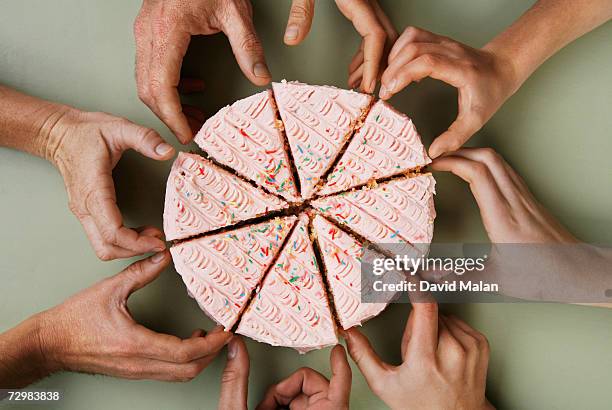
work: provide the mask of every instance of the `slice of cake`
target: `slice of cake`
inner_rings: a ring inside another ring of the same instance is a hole
[[[396,110],[384,101],[378,100],[372,107],[363,125],[357,132],[334,169],[329,175],[326,183],[317,193],[321,195],[326,195],[347,190],[366,183],[371,180],[394,176],[431,163],[415,127],[410,118]]]
[[[346,226],[369,241],[376,244],[396,244],[409,243],[426,252],[433,235],[433,222],[436,216],[433,197],[435,193],[435,181],[431,173],[414,177],[397,179],[379,185],[372,188],[368,187],[345,193],[318,199],[311,204],[316,210]]]
[[[326,296],[322,278],[318,268],[307,228],[308,217],[303,213],[284,247],[278,259],[265,277],[260,289],[243,315],[238,326],[237,333],[271,345],[291,347],[302,353],[338,343],[335,325]]]
[[[294,82],[273,83],[273,91],[293,157],[295,167],[299,176],[301,196],[306,200],[312,196],[319,181],[330,168],[356,127],[360,125],[366,114],[372,99],[370,95],[363,94],[328,86],[315,86]]]
[[[362,303],[361,287],[362,283],[362,259],[364,255],[364,249],[362,243],[353,238],[349,234],[338,228],[318,214],[313,221],[313,227],[323,260],[327,281],[333,297],[336,314],[342,328],[346,330],[378,315],[388,305],[385,303]]]
[[[176,269],[181,276],[190,294],[208,316],[227,330],[231,329],[238,319],[252,293],[275,258],[296,220],[294,215],[246,227],[188,241],[174,246],[170,249]]]
[[[290,201],[294,202],[298,200],[298,195],[285,148],[284,139],[282,133],[282,123],[278,120],[271,89],[237,101],[230,106],[223,108],[213,116],[208,119],[195,137],[195,142],[215,160],[233,169],[242,176],[255,182],[270,192],[277,194]]]
[[[288,204],[275,196],[255,187],[199,156],[194,154],[180,153],[173,165],[167,181],[164,215],[164,232],[167,240],[183,239],[191,236],[200,234],[245,220],[266,214],[270,211],[286,208]]]

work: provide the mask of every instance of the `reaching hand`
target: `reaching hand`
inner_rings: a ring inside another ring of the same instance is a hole
[[[442,171],[449,171],[468,182],[480,209],[483,222],[491,242],[496,243],[574,243],[578,240],[562,226],[534,197],[523,180],[506,162],[500,155],[490,148],[464,148],[452,153],[434,160],[431,166],[433,170]]]
[[[338,345],[332,349],[330,360],[332,374],[331,381],[311,368],[301,368],[277,384],[270,387],[267,391],[262,401],[257,408],[259,410],[276,409],[280,407],[288,407],[292,409],[327,410],[337,410],[348,409],[352,376],[344,348]]]
[[[492,408],[485,396],[485,389],[489,352],[488,342],[484,336],[456,317],[439,316],[436,303],[413,302],[413,308],[408,319],[401,345],[402,364],[395,366],[383,362],[373,349],[367,338],[356,329],[350,329],[345,333],[350,355],[360,369],[373,392],[393,409],[479,409]]]
[[[384,66],[384,57],[397,38],[397,33],[393,25],[376,0],[336,0],[336,4],[343,15],[352,22],[356,30],[363,38],[360,47],[349,65],[349,76],[348,83],[350,87],[355,88],[359,87],[362,91],[370,93],[374,91],[378,79]],[[311,27],[314,14],[314,0],[293,0],[284,38],[285,43],[289,45],[297,45],[305,39]]]
[[[132,149],[150,158],[157,160],[167,160],[174,155],[174,148],[166,143],[154,130],[139,126],[126,120],[102,113],[88,113],[70,109],[61,118],[52,129],[50,140],[54,145],[52,158],[62,175],[68,192],[70,209],[77,217],[83,226],[97,256],[103,260],[128,257],[154,251],[162,251],[165,247],[161,231],[152,227],[144,227],[137,230],[129,229],[123,225],[121,213],[117,205],[112,172],[125,150]]]
[[[232,336],[218,327],[206,335],[203,330],[195,330],[189,339],[181,339],[175,336],[157,333],[135,322],[127,309],[127,300],[132,293],[152,282],[169,263],[170,255],[165,251],[133,264],[118,274],[106,279],[68,299],[60,305],[38,315],[41,343],[40,348],[49,371],[63,370],[102,374],[132,379],[149,379],[173,381],[183,381],[195,378],[212,360]]]
[[[429,154],[433,159],[446,152],[458,149],[476,132],[483,126],[520,85],[515,76],[512,63],[486,48],[476,49],[453,40],[415,27],[407,27],[393,46],[389,55],[388,66],[382,76],[381,83],[380,98],[387,99],[402,90],[412,82],[428,77],[440,80],[458,89],[458,116],[449,129],[434,140],[429,149]]]
[[[180,74],[181,66],[192,35],[210,35],[222,32],[226,34],[238,63],[246,77],[256,85],[262,86],[272,80],[265,61],[263,48],[255,30],[252,19],[252,8],[249,0],[192,0],[187,2],[179,0],[145,0],[134,24],[134,32],[136,43],[136,78],[139,97],[171,130],[184,145],[192,140],[194,124],[189,121],[180,101],[178,87],[183,87],[195,91],[202,88],[203,84],[193,80],[181,81]]]

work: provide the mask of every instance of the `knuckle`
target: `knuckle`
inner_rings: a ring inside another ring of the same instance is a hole
[[[499,161],[501,159],[499,155],[493,148],[487,147],[481,149],[481,154],[485,160],[486,161],[494,163]]]
[[[413,38],[420,33],[421,30],[419,28],[412,26],[408,26],[403,30],[402,35],[403,36],[408,37],[406,38],[411,39]]]
[[[252,32],[244,35],[240,42],[240,48],[248,52],[253,53],[261,52],[263,49],[260,41],[256,34]]]
[[[196,377],[200,374],[201,370],[201,368],[198,364],[194,363],[195,364],[190,364],[186,367],[184,376],[190,380],[194,379]]]
[[[289,16],[291,20],[306,21],[310,19],[312,14],[311,10],[303,4],[296,4],[294,3],[291,8]]]
[[[473,165],[473,173],[475,178],[479,180],[487,179],[491,177],[491,176],[490,172],[488,168],[484,163],[476,162]]]
[[[109,248],[103,246],[96,249],[95,248],[95,253],[98,258],[103,261],[109,261],[113,259],[114,259],[114,255],[112,253]]]
[[[419,51],[421,48],[419,44],[420,43],[409,43],[404,49],[406,54],[415,56],[416,55],[420,52]]]
[[[438,58],[435,56],[431,54],[424,54],[420,57],[419,57],[424,65],[429,67],[434,66],[438,63]]]
[[[174,352],[173,357],[174,361],[178,363],[187,363],[190,361],[191,357],[188,351],[184,349],[178,349]]]
[[[243,376],[242,372],[238,370],[232,369],[225,369],[223,373],[221,378],[221,382],[222,384],[227,383],[232,383],[236,381],[241,379]]]

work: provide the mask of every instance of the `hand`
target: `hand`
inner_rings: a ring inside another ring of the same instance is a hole
[[[401,345],[402,364],[395,366],[383,362],[373,349],[366,337],[354,328],[347,331],[345,336],[350,354],[363,374],[371,390],[393,409],[480,409],[493,408],[485,396],[486,377],[489,355],[489,347],[485,337],[458,318],[438,315],[437,303],[413,302],[413,308],[408,319]]]
[[[476,49],[453,40],[415,27],[407,27],[393,46],[389,55],[388,66],[382,75],[380,95],[380,99],[387,99],[402,90],[412,82],[428,77],[440,80],[458,89],[458,116],[448,129],[433,141],[428,153],[433,159],[446,152],[453,151],[459,148],[488,121],[507,99],[517,90],[521,83],[516,77],[512,61],[487,48]]]
[[[129,257],[153,251],[162,251],[166,247],[160,230],[152,227],[145,227],[135,230],[123,226],[122,217],[117,205],[112,172],[125,150],[132,149],[150,158],[157,160],[167,160],[174,155],[174,148],[167,144],[154,130],[139,126],[126,120],[101,113],[88,113],[69,108],[52,128],[47,148],[52,154],[48,155],[62,174],[68,194],[70,208],[83,226],[97,256],[103,260]]]
[[[177,87],[185,88],[191,91],[202,90],[203,82],[192,79],[181,81],[180,74],[181,66],[192,35],[210,35],[222,32],[226,34],[238,63],[246,77],[256,85],[262,86],[270,82],[271,77],[265,61],[262,45],[256,33],[252,19],[252,8],[249,0],[192,0],[187,2],[180,0],[145,0],[134,24],[134,32],[136,43],[136,75],[138,94],[140,98],[172,131],[183,145],[190,142],[194,136],[193,122],[191,126],[181,104]]]
[[[483,222],[488,235],[492,243],[575,243],[579,241],[559,223],[534,197],[521,177],[507,164],[503,158],[490,148],[464,148],[433,161],[431,168],[437,171],[449,171],[468,182],[480,209]]]
[[[332,349],[330,359],[332,375],[331,381],[311,368],[301,368],[279,383],[272,386],[268,389],[262,401],[257,408],[259,410],[276,409],[282,406],[296,409],[340,410],[349,408],[349,402],[352,373],[346,357],[345,349],[338,344]]]
[[[169,263],[170,255],[165,251],[146,259],[136,262],[118,274],[106,279],[68,299],[60,305],[38,315],[41,342],[39,349],[43,354],[49,373],[58,370],[63,370],[102,374],[131,379],[148,379],[174,381],[184,381],[192,379],[206,367],[232,336],[218,327],[206,335],[202,330],[195,330],[189,339],[183,339],[170,335],[157,333],[135,322],[127,309],[127,300],[132,293],[152,282]]]
[[[349,66],[349,78],[348,83],[350,87],[355,88],[359,86],[362,91],[369,93],[373,92],[383,67],[384,57],[397,38],[397,33],[393,25],[376,0],[336,0],[336,4],[343,15],[352,22],[355,28],[363,38],[359,49],[353,58]],[[305,39],[311,27],[314,14],[314,0],[293,0],[285,33],[284,40],[287,45],[297,45]]]
[[[218,407],[219,410],[236,410],[247,409],[248,387],[248,382],[250,367],[250,361],[247,349],[243,339],[239,336],[233,336],[228,345],[227,358],[226,364],[221,379],[221,385],[219,402]]]

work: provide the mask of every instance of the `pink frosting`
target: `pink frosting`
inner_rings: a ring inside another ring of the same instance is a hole
[[[362,185],[373,179],[384,178],[403,173],[409,170],[429,164],[431,161],[427,154],[415,127],[410,118],[396,110],[384,101],[378,100],[372,107],[363,125],[356,133],[334,170],[328,177],[327,183],[317,192],[322,195],[327,195]]]
[[[190,294],[208,316],[227,330],[231,329],[238,319],[255,287],[259,284],[294,224],[297,218],[290,216],[226,232],[181,243],[172,247],[171,252],[176,269],[181,276]]]
[[[431,242],[433,234],[433,222],[436,215],[433,198],[435,191],[435,181],[431,173],[410,178],[397,179],[379,185],[373,188],[365,187],[361,189],[342,194],[321,198],[312,202],[312,206],[321,213],[334,219],[350,228],[360,235],[372,242],[385,244],[394,243],[427,244]]]
[[[164,214],[164,228],[166,239],[171,240],[181,239],[233,224],[237,222],[264,214],[270,211],[285,208],[288,204],[276,197],[250,185],[201,157],[194,154],[180,153],[174,163],[167,182]]]
[[[308,216],[301,214],[299,221],[276,262],[265,278],[259,291],[243,315],[236,332],[256,340],[276,346],[293,347],[301,353],[338,343],[336,329],[326,297],[321,275],[318,268],[307,228]]]
[[[282,196],[288,200],[294,202],[298,200],[297,192],[284,145],[284,140],[282,136],[282,126],[276,117],[276,111],[271,89],[238,101],[222,109],[216,114],[208,119],[195,138],[195,142],[212,157],[219,162],[230,167],[246,178],[258,183],[268,191]]]
[[[273,83],[273,91],[285,130],[299,178],[302,198],[307,199],[313,195],[315,188],[323,175],[329,169],[350,135],[370,104],[372,97],[368,95],[328,86],[316,86],[293,82]]]
[[[385,309],[387,303],[361,303],[361,264],[364,253],[362,244],[318,214],[313,221],[313,225],[325,265],[327,279],[331,293],[333,294],[335,310],[340,323],[345,330],[358,325],[376,316]]]

